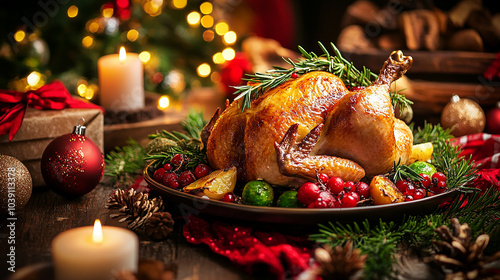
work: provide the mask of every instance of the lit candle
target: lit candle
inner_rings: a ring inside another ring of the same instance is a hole
[[[121,270],[129,270],[133,272],[137,272],[138,264],[138,251],[139,243],[136,234],[129,230],[116,227],[105,226],[101,228],[100,220],[96,220],[94,227],[90,226],[71,229],[60,234],[55,237],[52,243],[52,254],[56,280],[86,280],[90,279],[97,280],[107,280],[112,279],[113,274]]]
[[[119,54],[112,54],[101,57],[98,61],[98,71],[100,90],[100,105],[106,109],[110,109],[116,111],[126,111],[143,108],[144,104],[143,66],[138,54],[132,53],[126,53],[125,48],[121,46]]]

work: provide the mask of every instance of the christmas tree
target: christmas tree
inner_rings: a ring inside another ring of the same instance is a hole
[[[0,14],[7,24],[1,26],[2,44],[0,51],[0,87],[22,91],[38,88],[54,79],[62,80],[70,92],[93,101],[98,90],[97,69],[97,60],[104,55],[118,52],[120,47],[124,46],[128,52],[138,53],[145,70],[144,84],[146,91],[179,96],[188,88],[201,85],[210,85],[217,76],[216,70],[218,65],[234,58],[235,54],[234,46],[237,42],[237,36],[221,16],[217,6],[209,2],[200,0],[115,0],[104,4],[100,1],[74,1],[42,0],[31,6],[24,3],[12,3],[8,9],[1,9]]]

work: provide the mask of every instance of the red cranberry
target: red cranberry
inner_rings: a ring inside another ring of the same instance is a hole
[[[221,197],[221,201],[232,203],[236,202],[235,201],[235,195],[231,192],[224,194],[222,198]]]
[[[396,186],[402,193],[406,192],[407,189],[409,184],[411,184],[408,181],[404,180],[399,180],[396,182]]]
[[[432,175],[432,181],[434,185],[437,185],[438,182],[442,181],[446,183],[447,179],[446,175],[444,175],[444,174],[440,172],[437,172]]]
[[[344,187],[344,183],[342,179],[339,177],[331,177],[328,181],[327,185],[330,190],[333,193],[331,194],[337,195],[342,191]]]
[[[184,163],[188,161],[188,159],[185,155],[181,154],[177,154],[171,159],[170,163],[175,166],[180,166],[184,164]]]
[[[305,182],[298,190],[298,192],[297,197],[299,201],[305,205],[308,205],[314,202],[318,198],[321,191],[320,190],[319,186],[315,184],[310,182]]]
[[[291,78],[295,79],[295,78],[299,77],[298,76],[297,72],[293,72],[291,75]]]
[[[344,195],[341,200],[341,207],[343,208],[347,208],[356,207],[357,205],[357,203],[356,198],[349,194],[348,195]]]
[[[358,202],[360,201],[360,197],[359,194],[353,191],[352,191],[348,193],[348,195],[353,196],[356,200]]]
[[[165,173],[163,180],[163,184],[168,187],[175,189],[176,189],[180,186],[177,175],[174,173],[167,172],[169,173]]]
[[[370,188],[368,184],[363,182],[357,182],[356,185],[356,191],[361,197],[361,198],[365,199],[369,197],[370,195]]]
[[[429,175],[425,174],[421,173],[423,174],[418,174],[423,178],[420,182],[421,184],[424,188],[428,188],[430,187],[432,183],[431,179]]]
[[[192,183],[196,180],[196,178],[191,171],[184,171],[179,175],[178,180],[181,186],[186,186]]]
[[[323,173],[319,174],[318,176],[319,182],[320,180],[323,184],[327,184],[329,179],[328,175],[327,175]]]
[[[194,174],[198,179],[203,177],[207,175],[211,172],[211,168],[208,165],[204,164],[200,164],[197,166],[196,167],[194,171]]]
[[[426,192],[425,190],[421,188],[417,188],[414,193],[413,198],[417,200],[417,199],[421,199],[425,197],[426,196]]]
[[[415,191],[415,187],[410,181],[407,186],[406,191],[405,190],[404,194],[414,195]]]
[[[346,192],[354,191],[355,189],[355,183],[351,181],[346,181],[344,184],[344,190],[348,191]]]
[[[327,207],[333,207],[334,200],[337,200],[327,191],[321,191],[319,195],[318,200],[320,200],[324,201],[327,205]]]
[[[411,195],[407,194],[406,196],[405,194],[405,201],[413,201],[414,199],[415,198]]]
[[[171,171],[173,169],[172,165],[170,163],[166,163],[163,168],[166,169],[164,170],[168,172]]]
[[[163,182],[163,178],[165,174],[165,170],[164,168],[160,168],[156,170],[153,175],[153,179],[158,182],[162,183]]]

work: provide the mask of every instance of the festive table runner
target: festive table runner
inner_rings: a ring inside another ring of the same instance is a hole
[[[197,216],[192,215],[183,229],[184,236],[188,242],[195,244],[207,244],[213,252],[226,257],[249,274],[254,275],[262,272],[273,275],[278,279],[288,279],[299,274],[309,266],[314,245],[308,241],[306,236],[294,237],[275,232],[264,232],[249,227],[235,226],[220,221],[216,221],[211,223]],[[474,182],[473,186],[484,191],[492,186],[500,189],[500,164],[498,160],[500,153],[500,135],[478,134],[454,139],[462,148],[461,156],[471,157],[478,166],[478,176]]]

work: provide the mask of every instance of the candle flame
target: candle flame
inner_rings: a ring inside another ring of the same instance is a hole
[[[124,62],[126,58],[126,52],[124,47],[121,47],[119,53],[119,58],[120,62]]]
[[[96,219],[94,225],[93,233],[92,238],[93,242],[96,243],[101,243],[103,240],[102,228],[101,223],[99,219]]]

